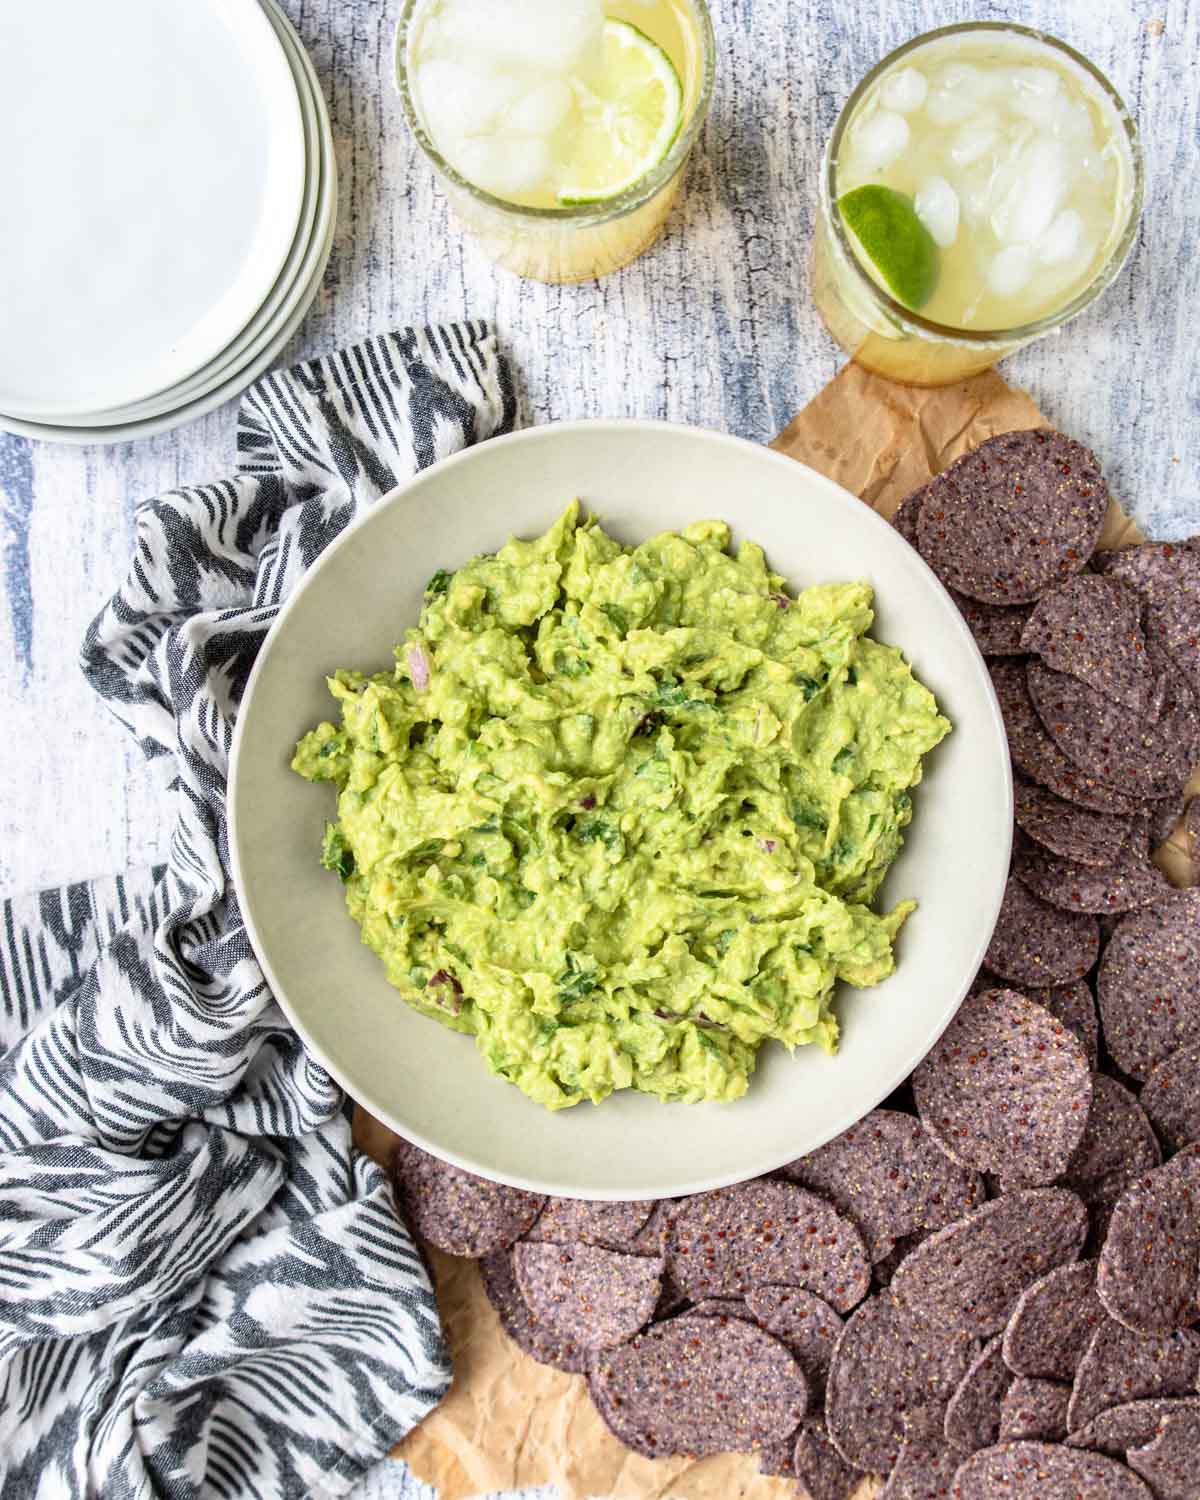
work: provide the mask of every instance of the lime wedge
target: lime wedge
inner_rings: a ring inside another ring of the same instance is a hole
[[[890,188],[877,184],[867,184],[846,193],[837,201],[843,220],[858,241],[864,253],[897,300],[916,311],[928,301],[936,286],[940,271],[940,254],[936,243],[918,216],[911,198]]]
[[[642,179],[666,156],[678,133],[683,119],[684,95],[681,80],[669,57],[654,41],[630,23],[607,18],[603,26],[601,63],[598,73],[586,81],[573,79],[580,119],[557,198],[564,205],[598,203],[615,197]]]

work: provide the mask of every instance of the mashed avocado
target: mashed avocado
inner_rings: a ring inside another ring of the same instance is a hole
[[[831,1007],[836,981],[871,987],[894,971],[893,940],[914,903],[879,916],[869,906],[901,843],[923,757],[951,728],[897,649],[870,639],[872,590],[863,583],[820,584],[791,599],[753,542],[729,555],[730,529],[712,520],[624,548],[572,504],[542,538],[519,541],[430,580],[418,628],[408,631],[392,672],[339,671],[329,684],[342,724],[322,723],[299,743],[292,766],[307,779],[335,783],[338,821],[327,826],[322,861],[344,881],[347,905],[394,986],[421,1012],[474,1037],[488,1067],[552,1110],[632,1087],[673,1101],[729,1100],[743,1094],[763,1040],[835,1049],[839,1029]]]

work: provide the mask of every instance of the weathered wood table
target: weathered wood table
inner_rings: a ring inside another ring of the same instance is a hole
[[[842,357],[820,325],[809,298],[806,267],[820,154],[841,102],[864,70],[910,34],[957,20],[1016,18],[1063,36],[1091,57],[1125,96],[1141,127],[1147,161],[1147,209],[1130,267],[1100,303],[1061,334],[1016,355],[1003,368],[1057,425],[1096,449],[1122,502],[1154,537],[1200,532],[1200,376],[1196,350],[1200,292],[1200,7],[1191,0],[1030,0],[1018,15],[990,0],[904,0],[866,8],[829,0],[714,0],[719,75],[714,107],[667,235],[642,261],[600,283],[550,288],[500,274],[452,228],[428,167],[407,135],[390,79],[395,5],[375,0],[283,0],[311,52],[332,108],[342,192],[336,246],[323,289],[288,358],[299,358],[393,326],[470,315],[493,321],[517,370],[523,423],[599,415],[668,418],[767,441],[835,373]],[[190,426],[140,444],[75,450],[0,435],[0,710],[8,768],[0,787],[0,895],[152,862],[164,851],[171,813],[164,766],[151,767],[91,696],[75,666],[82,633],[126,568],[135,502],[170,487],[221,477],[233,467],[233,405]],[[374,1479],[362,1494],[430,1498],[397,1471]]]

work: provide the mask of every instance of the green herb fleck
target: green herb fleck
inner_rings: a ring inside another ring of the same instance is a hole
[[[438,569],[429,580],[426,586],[425,593],[426,598],[432,598],[446,594],[453,575],[444,569]]]
[[[337,873],[344,884],[355,872],[355,858],[340,829],[335,824],[326,823],[321,856],[321,864],[326,868]]]
[[[611,824],[602,818],[588,818],[576,822],[573,832],[575,839],[582,844],[600,842],[610,849],[616,847],[620,841],[620,831]]]
[[[616,604],[608,603],[603,603],[599,607],[622,636],[627,635],[629,626],[627,612]]]
[[[590,665],[580,656],[569,656],[564,652],[560,651],[555,654],[554,661],[554,668],[559,675],[572,679],[577,679],[590,674]]]
[[[818,811],[800,803],[795,803],[792,808],[791,817],[798,827],[807,828],[822,834],[826,833],[828,825],[827,819]]]

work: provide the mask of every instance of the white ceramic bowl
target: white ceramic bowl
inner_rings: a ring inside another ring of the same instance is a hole
[[[639,421],[549,425],[484,443],[438,464],[382,501],[324,554],[283,609],[251,673],[235,736],[230,794],[234,875],[252,944],[279,1001],[313,1053],[374,1115],[417,1144],[476,1173],[540,1191],[597,1198],[668,1196],[712,1188],[775,1168],[847,1128],[900,1083],[947,1025],[979,966],[998,913],[1009,861],[1012,797],[1006,737],[987,671],[961,615],[921,559],[884,520],[833,482],[764,448],[711,432]],[[417,618],[428,576],[500,546],[509,536],[540,533],[576,494],[626,543],[703,518],[725,518],[738,538],[757,539],[794,590],[822,580],[865,578],[877,589],[877,636],[902,647],[955,725],[953,734],[930,756],[905,845],[880,895],[885,903],[912,895],[921,905],[898,939],[898,972],[874,990],[843,989],[837,1007],[844,1034],[836,1057],[767,1044],[747,1095],[733,1104],[669,1105],[630,1091],[552,1115],[488,1072],[472,1041],[416,1014],[391,987],[344,909],[341,887],[317,862],[322,829],[333,808],[331,789],[309,785],[288,769],[296,739],[335,709],[323,681],[337,667],[389,667],[392,646]]]

